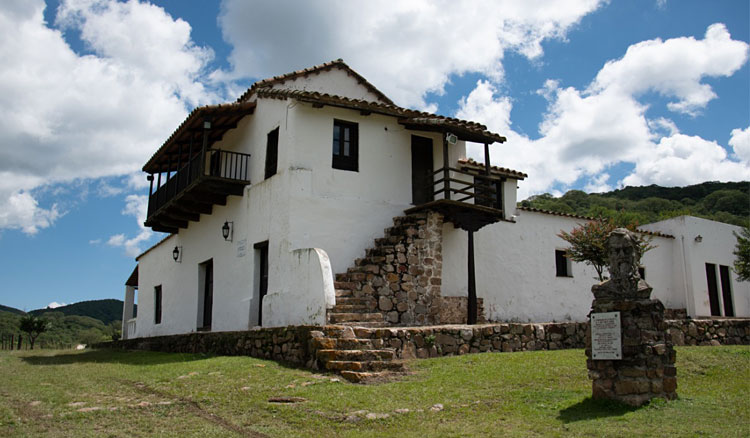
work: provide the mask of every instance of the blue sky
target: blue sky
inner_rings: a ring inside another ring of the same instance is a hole
[[[146,185],[140,167],[195,106],[233,100],[255,80],[341,58],[402,106],[479,121],[509,138],[507,144],[493,147],[493,164],[528,172],[529,178],[521,184],[521,196],[574,189],[599,192],[630,184],[686,185],[709,180],[750,180],[750,71],[748,55],[750,12],[747,1],[599,0],[461,2],[352,2],[329,0],[316,2],[219,0],[194,1],[10,0],[0,4],[0,112],[0,279],[0,304],[30,310],[50,304],[123,296],[123,283],[135,265],[134,257],[164,236],[142,227]]]

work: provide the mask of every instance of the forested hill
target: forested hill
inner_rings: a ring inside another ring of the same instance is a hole
[[[99,300],[84,301],[69,305],[59,307],[52,309],[39,309],[28,312],[35,315],[40,315],[47,312],[58,312],[67,315],[87,316],[101,321],[106,325],[118,320],[122,319],[123,301],[114,299],[105,299]]]
[[[24,315],[25,313],[24,311],[12,307],[1,305],[0,306],[0,311],[3,311],[15,314]]]
[[[636,187],[628,187],[610,192],[588,194],[578,190],[572,190],[560,197],[555,197],[547,193],[534,196],[520,202],[520,206],[578,215],[596,217],[601,216],[614,218],[621,223],[629,223],[644,224],[682,215],[690,215],[742,226],[746,226],[750,217],[750,182],[706,182],[701,184],[683,187],[663,187],[655,185]]]

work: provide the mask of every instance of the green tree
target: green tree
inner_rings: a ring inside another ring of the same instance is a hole
[[[734,269],[738,276],[738,281],[746,281],[750,280],[750,226],[744,226],[739,234],[735,233],[737,239],[737,243],[735,248],[734,255],[737,257],[734,263]]]
[[[572,246],[566,250],[566,256],[576,262],[583,262],[594,267],[600,282],[605,280],[604,269],[608,262],[606,246],[606,240],[611,232],[619,227],[612,218],[600,218],[581,225],[568,232],[562,231],[557,235]],[[636,231],[636,224],[629,224],[624,227],[634,232],[637,237],[641,255],[654,247],[651,243],[651,239]]]
[[[48,321],[45,319],[37,317],[31,314],[26,314],[19,322],[19,326],[20,330],[28,334],[30,342],[30,348],[33,349],[37,337],[48,329],[49,325]]]

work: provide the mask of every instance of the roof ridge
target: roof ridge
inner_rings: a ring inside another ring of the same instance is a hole
[[[282,83],[298,77],[305,76],[335,67],[343,68],[346,72],[355,78],[357,82],[363,85],[380,99],[390,104],[394,104],[392,100],[376,87],[353,69],[340,58],[324,63],[265,79],[256,82],[237,99],[238,102],[248,99],[254,92],[262,88],[269,87],[276,83]]]
[[[518,206],[517,209],[520,210],[539,213],[552,215],[593,221],[598,219],[597,218],[567,213],[557,212],[549,210],[542,209],[531,207]],[[655,231],[643,230],[645,229],[637,228],[634,230],[639,233],[644,234],[650,235],[658,237],[670,238],[674,239],[675,237],[672,235]]]
[[[375,102],[315,91],[283,89],[273,89],[263,88],[256,91],[258,97],[268,97],[272,98],[283,97],[287,97],[297,98],[304,97],[316,99],[327,99],[335,101],[339,103],[348,103],[366,106],[370,109],[377,108],[394,112],[401,116],[414,119],[425,118],[434,119],[451,123],[464,125],[468,128],[481,131],[485,134],[497,137],[496,140],[500,142],[504,142],[505,138],[488,130],[486,126],[476,122],[410,109],[393,104],[386,104],[379,102]]]

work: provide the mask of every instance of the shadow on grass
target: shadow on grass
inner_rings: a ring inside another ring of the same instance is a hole
[[[565,423],[608,417],[621,416],[627,413],[637,410],[638,408],[614,401],[608,400],[595,400],[590,397],[588,397],[583,400],[560,411],[558,418]]]
[[[212,357],[207,355],[179,353],[169,353],[134,351],[128,351],[102,349],[98,350],[88,350],[79,352],[44,354],[43,350],[39,350],[41,354],[25,355],[19,358],[30,365],[58,365],[82,363],[114,363],[132,365],[154,365],[202,360]]]

